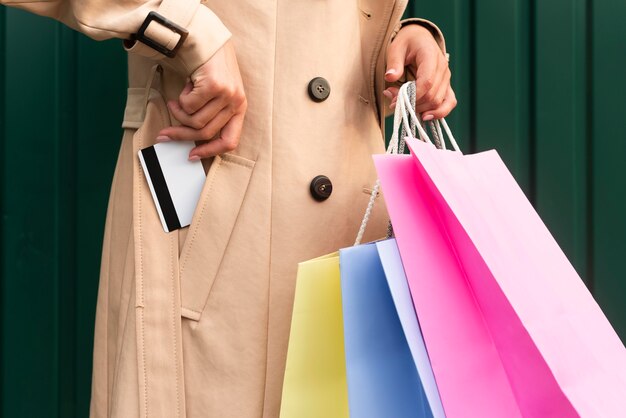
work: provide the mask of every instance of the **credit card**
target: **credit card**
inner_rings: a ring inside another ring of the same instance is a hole
[[[206,177],[201,161],[188,161],[189,152],[195,147],[195,142],[185,141],[173,141],[160,143],[140,150],[138,154],[145,175],[163,227],[167,233],[190,225],[203,188]]]

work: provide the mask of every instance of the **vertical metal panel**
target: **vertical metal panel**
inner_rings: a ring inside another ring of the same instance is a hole
[[[3,25],[1,33],[6,35],[2,57],[3,104],[0,118],[3,122],[2,160],[2,294],[2,417],[83,417],[88,415],[90,391],[93,325],[105,207],[121,133],[120,126],[126,82],[125,55],[118,41],[98,43],[84,38],[57,23],[19,11],[2,8]]]
[[[588,239],[587,232],[588,194],[586,189],[588,145],[587,136],[587,80],[586,76],[587,60],[586,45],[587,31],[585,15],[586,7],[585,0],[555,0],[547,2],[538,1],[536,7],[536,100],[534,108],[536,124],[535,130],[536,156],[535,176],[536,180],[536,205],[547,225],[555,235],[581,275],[587,276],[587,255]]]
[[[58,367],[57,354],[58,320],[57,292],[58,280],[55,252],[56,242],[55,208],[57,187],[55,180],[55,147],[59,139],[55,134],[56,119],[54,109],[55,86],[48,80],[55,75],[55,55],[58,39],[56,25],[49,20],[32,27],[32,19],[22,12],[7,10],[5,63],[7,104],[5,108],[5,134],[3,239],[5,252],[5,263],[3,267],[4,298],[2,302],[4,337],[3,379],[4,391],[3,416],[56,416],[58,411],[57,380]],[[39,70],[44,67],[46,75]]]
[[[622,300],[626,292],[626,269],[621,261],[626,250],[625,200],[620,191],[626,189],[626,181],[620,171],[626,150],[626,118],[622,116],[626,94],[626,29],[620,20],[626,13],[626,3],[619,0],[556,0],[548,2],[517,0],[492,0],[440,1],[414,0],[409,5],[410,15],[430,18],[445,30],[460,104],[451,117],[453,128],[462,143],[470,143],[472,150],[497,149],[582,277],[590,288],[622,337],[626,339],[626,312]]]
[[[55,198],[55,234],[56,240],[54,250],[57,280],[56,296],[58,309],[57,314],[57,362],[58,414],[62,417],[76,415],[76,401],[75,354],[76,336],[74,324],[76,318],[75,291],[76,270],[75,205],[76,160],[75,155],[76,140],[75,136],[76,100],[77,90],[75,68],[76,56],[75,52],[77,35],[69,29],[57,24],[56,28],[57,38],[57,49],[54,62],[55,74],[50,76],[40,75],[43,80],[55,86],[54,96],[52,105],[56,123],[50,130],[56,133],[54,160],[55,164],[55,172],[50,174],[56,183]]]
[[[5,416],[4,400],[5,396],[5,375],[4,370],[5,354],[4,339],[6,339],[4,325],[5,311],[3,307],[6,293],[5,284],[5,251],[4,234],[5,204],[5,174],[4,170],[6,133],[5,124],[5,104],[6,100],[5,89],[5,71],[4,60],[2,60],[0,67],[0,162],[2,165],[0,167],[0,415]],[[6,49],[5,35],[6,31],[6,8],[0,8],[0,56],[4,58]]]
[[[126,55],[118,41],[111,41],[103,43],[80,37],[78,41],[77,56],[76,83],[78,87],[76,123],[76,218],[76,310],[79,314],[76,318],[76,366],[78,386],[76,394],[80,416],[85,416],[89,404],[94,320],[104,222],[113,171],[122,135],[121,124],[126,91]]]
[[[419,0],[410,3],[406,15],[426,18],[437,24],[445,35],[447,49],[451,56],[450,65],[452,72],[452,82],[458,102],[457,108],[449,118],[449,122],[454,128],[455,135],[458,139],[463,150],[468,152],[472,147],[472,141],[474,129],[472,118],[472,89],[474,62],[473,52],[472,21],[473,13],[472,9],[473,1],[463,0],[442,0],[435,2],[427,0]]]
[[[593,28],[592,51],[592,79],[593,99],[590,105],[593,118],[593,179],[592,183],[593,201],[593,242],[595,289],[597,298],[609,318],[626,341],[626,256],[626,178],[624,171],[626,156],[626,118],[624,113],[626,96],[626,26],[623,21],[626,14],[626,3],[622,0],[599,0],[592,3],[591,20]]]
[[[531,170],[533,146],[532,127],[530,120],[530,103],[532,59],[530,47],[531,40],[529,26],[531,21],[529,0],[480,0],[475,3],[475,51],[476,61],[474,93],[476,97],[475,105],[476,141],[478,150],[496,148],[511,170],[524,190],[532,197],[532,185]]]
[[[412,15],[425,17],[440,25],[445,34],[453,72],[453,83],[459,103],[450,120],[463,147],[474,151],[497,147],[526,191],[531,193],[533,153],[531,103],[532,61],[532,3],[524,0],[446,0],[437,2],[418,0],[410,3],[409,9]]]

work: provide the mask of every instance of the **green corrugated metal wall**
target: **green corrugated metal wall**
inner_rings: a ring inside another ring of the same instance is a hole
[[[459,106],[451,118],[455,131],[467,150],[476,151],[496,147],[514,174],[622,337],[626,341],[626,266],[624,262],[626,254],[626,178],[623,173],[626,150],[626,26],[622,21],[626,13],[626,3],[622,0],[417,0],[410,11],[439,23],[447,38]]]
[[[0,144],[1,264],[1,375],[2,417],[85,417],[88,409],[93,325],[101,239],[107,196],[121,132],[119,127],[125,90],[125,57],[118,42],[95,43],[47,20],[4,8],[0,9],[0,45],[2,49],[0,71],[0,123],[3,131]],[[497,147],[621,335],[626,339],[626,267],[623,263],[626,255],[626,177],[622,174],[626,152],[626,42],[626,3],[622,0],[418,0],[409,14],[423,16],[438,22],[446,34],[460,105],[451,120],[456,133],[467,151]]]
[[[2,8],[0,12],[2,33],[1,97],[0,118],[2,124],[1,159],[2,251],[2,418],[87,417],[90,390],[92,338],[102,233],[108,193],[121,134],[120,123],[123,110],[126,79],[125,56],[118,42],[97,43],[75,33],[52,21],[32,16],[20,11]]]

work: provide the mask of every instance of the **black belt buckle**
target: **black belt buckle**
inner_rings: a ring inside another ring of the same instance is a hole
[[[182,45],[188,36],[188,31],[184,28],[171,21],[154,11],[151,11],[142,24],[138,32],[135,36],[136,40],[141,42],[153,49],[170,58],[174,58]],[[152,39],[146,36],[145,32],[147,28],[152,21],[156,22],[176,33],[180,35],[180,39],[174,48],[170,49],[156,42]]]

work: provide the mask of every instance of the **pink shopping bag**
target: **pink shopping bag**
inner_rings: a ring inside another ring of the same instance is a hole
[[[433,191],[438,190],[440,198],[444,200],[488,266],[500,290],[506,297],[561,389],[582,417],[614,417],[626,415],[626,349],[584,284],[496,152],[492,151],[468,156],[451,152],[433,152],[433,146],[412,140],[410,145],[418,163],[432,181]],[[531,383],[533,367],[525,359],[523,350],[512,341],[504,339],[501,350],[510,369],[509,374],[522,379],[519,384],[520,391]],[[524,400],[531,403],[525,408],[539,407],[541,391],[534,398],[526,396]],[[509,378],[515,384],[517,379]]]
[[[437,150],[428,143],[410,141],[414,156],[376,156],[376,163],[425,340],[447,417],[622,417],[626,408],[626,351],[601,311],[495,152],[466,156],[454,152]]]

